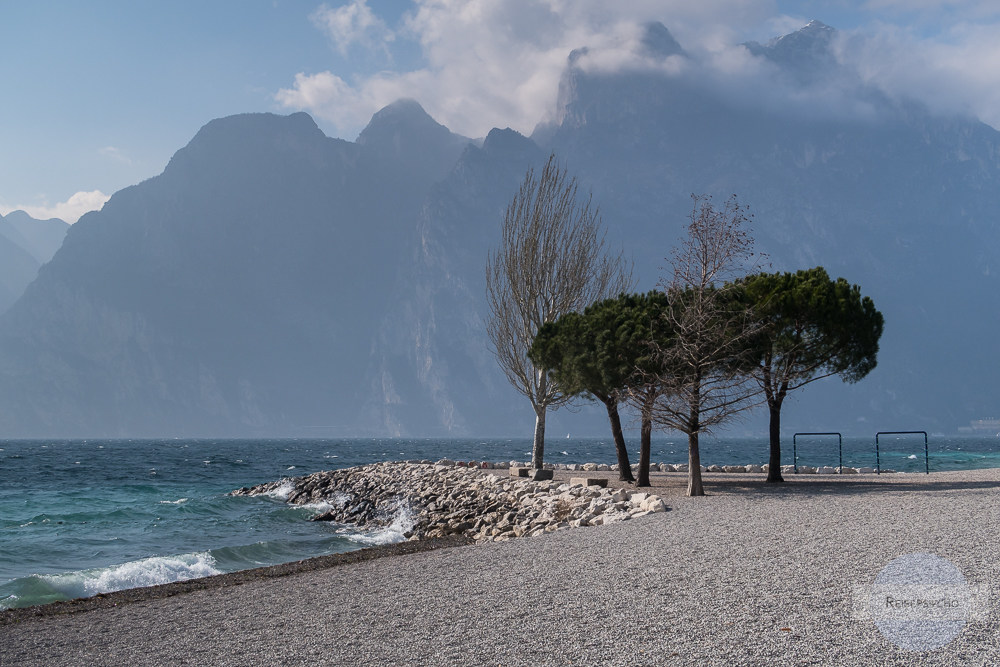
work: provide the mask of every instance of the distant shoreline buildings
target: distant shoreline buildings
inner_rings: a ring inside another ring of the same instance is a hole
[[[992,432],[1000,435],[1000,419],[991,417],[991,418],[972,420],[968,426],[959,427],[958,430],[963,433],[973,433]]]

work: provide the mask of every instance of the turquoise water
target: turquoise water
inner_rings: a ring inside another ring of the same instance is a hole
[[[306,520],[322,507],[289,507],[278,497],[230,497],[225,494],[236,488],[325,469],[345,467],[384,460],[439,459],[504,461],[529,459],[530,440],[410,440],[394,439],[314,440],[158,440],[0,441],[0,608],[23,606],[285,562],[400,540],[407,526],[400,524],[380,531],[362,532],[348,526]],[[1000,438],[931,438],[929,449],[931,471],[1000,467]],[[767,462],[766,440],[703,440],[702,461],[708,466]],[[615,462],[610,439],[549,439],[546,450],[549,463]],[[924,470],[923,437],[903,436],[880,439],[881,467],[907,471]],[[839,465],[836,438],[800,438],[796,447],[799,465]],[[844,439],[844,465],[875,466],[874,438]],[[653,462],[686,462],[685,440],[664,438],[654,441]],[[790,441],[784,445],[783,462],[793,462]]]

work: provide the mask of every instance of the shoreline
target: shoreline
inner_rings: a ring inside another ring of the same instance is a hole
[[[262,579],[280,578],[312,571],[340,567],[374,559],[409,555],[446,548],[474,545],[476,540],[468,536],[453,534],[424,537],[288,562],[149,586],[123,589],[86,597],[10,609],[0,610],[0,627],[24,622],[32,619],[78,613],[165,598],[201,590],[235,586]],[[1000,468],[981,468],[971,470],[924,472],[883,472],[884,476],[873,474],[785,474],[785,483],[768,485],[760,473],[704,471],[703,475],[706,491],[704,499],[686,497],[687,472],[650,472],[650,487],[638,487],[618,479],[617,470],[595,470],[586,472],[588,477],[606,480],[608,489],[621,489],[650,493],[668,501],[709,502],[712,497],[759,493],[780,495],[800,491],[840,494],[871,485],[916,483],[923,487],[941,485],[956,480],[975,482],[993,478],[1000,484]],[[555,466],[553,484],[565,484],[582,471]],[[498,474],[507,470],[476,468],[475,472]],[[258,485],[268,487],[279,485],[284,480]]]
[[[320,570],[335,568],[381,558],[410,555],[422,552],[467,545],[471,542],[456,535],[417,541],[407,541],[368,547],[351,551],[309,558],[276,565],[266,566],[149,586],[117,590],[88,597],[4,610],[0,610],[0,627],[46,618],[113,608],[123,605],[162,599],[193,592],[241,585],[261,579],[275,579]]]
[[[135,599],[97,607],[82,613],[30,614],[0,631],[0,656],[22,665],[158,665],[184,658],[196,664],[271,664],[277,654],[285,664],[531,664],[688,665],[775,664],[993,664],[1000,659],[1000,623],[993,607],[983,608],[951,643],[935,651],[915,653],[893,645],[851,607],[857,588],[871,586],[882,567],[904,553],[934,553],[957,564],[970,584],[988,587],[1000,578],[1000,548],[994,536],[1000,521],[1000,469],[885,476],[808,476],[765,487],[759,475],[706,474],[706,498],[664,493],[685,486],[683,473],[658,473],[654,483],[671,510],[614,525],[552,532],[533,538],[409,552],[410,541],[370,551],[405,557],[358,557],[334,567],[309,567],[281,574],[279,566],[258,571],[240,584],[203,586],[191,579],[191,590],[153,598],[142,588]]]

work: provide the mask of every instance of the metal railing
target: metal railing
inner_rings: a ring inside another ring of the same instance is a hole
[[[842,437],[840,432],[801,432],[793,434],[793,463],[795,473],[798,473],[797,460],[797,438],[800,436],[838,436],[839,464],[838,472],[842,472],[843,468],[842,451]]]
[[[876,433],[876,473],[880,475],[880,461],[879,436],[886,435],[923,435],[925,448],[925,472],[929,475],[929,461],[928,438],[926,431],[890,431],[888,432],[880,432]]]

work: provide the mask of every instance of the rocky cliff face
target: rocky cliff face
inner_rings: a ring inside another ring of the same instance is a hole
[[[914,104],[887,99],[848,75],[837,59],[831,29],[813,24],[788,38],[746,48],[776,92],[804,89],[805,103],[782,105],[706,78],[699,64],[662,26],[649,26],[635,67],[612,73],[589,67],[584,49],[572,55],[562,86],[560,122],[527,136],[495,129],[479,146],[446,130],[410,100],[378,112],[356,143],[330,139],[305,114],[237,116],[210,122],[155,178],[115,194],[102,211],[84,215],[20,302],[0,319],[0,426],[6,435],[529,435],[531,411],[497,369],[483,329],[485,257],[497,240],[502,211],[528,169],[555,152],[600,206],[611,243],[621,241],[635,260],[641,290],[654,287],[687,221],[691,193],[736,194],[755,212],[754,232],[775,271],[821,266],[860,285],[887,317],[879,368],[856,388],[829,379],[805,391],[787,408],[783,422],[788,429],[857,432],[902,428],[948,429],[996,410],[989,356],[997,330],[1000,185],[1000,133],[971,119],[934,117]],[[555,414],[549,432],[604,433],[601,411]]]
[[[406,249],[412,247],[423,190],[444,175],[441,163],[454,163],[464,142],[444,130],[415,147],[401,143],[386,152],[378,119],[365,131],[372,142],[355,144],[326,138],[305,113],[284,117],[247,114],[211,122],[174,157],[162,175],[116,194],[100,212],[86,215],[72,228],[58,257],[41,272],[30,298],[8,313],[2,324],[4,375],[16,381],[4,384],[4,419],[11,427],[63,434],[340,433],[355,426],[372,352],[371,333],[381,318]],[[418,108],[403,110],[417,122],[434,123]]]
[[[0,313],[5,312],[21,295],[37,274],[39,267],[51,259],[60,246],[69,225],[60,219],[36,220],[23,211],[14,211],[5,216],[0,215]]]

